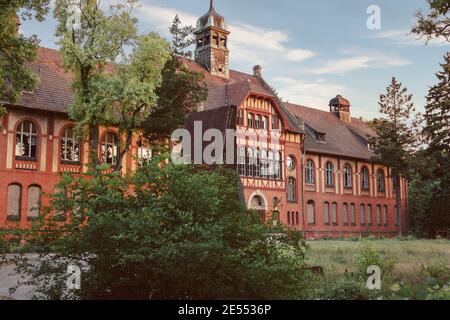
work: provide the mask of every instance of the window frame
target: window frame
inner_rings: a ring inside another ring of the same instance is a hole
[[[14,146],[15,150],[14,152],[15,160],[27,161],[34,162],[38,162],[40,143],[40,133],[39,126],[33,121],[28,119],[24,119],[17,124],[15,132],[15,144]],[[29,156],[17,155],[18,147],[18,143],[17,139],[20,134],[20,142],[23,146],[24,137],[29,134],[30,139],[30,143],[28,147],[28,150],[30,154]],[[36,155],[32,156],[33,138],[34,136],[36,140],[35,149],[35,154]],[[24,124],[30,123],[29,129],[30,128],[28,132],[24,131]],[[33,128],[35,131],[37,132],[33,132]]]
[[[305,170],[306,170],[305,175],[305,183],[308,185],[315,185],[315,164],[313,160],[312,159],[308,159],[306,163]],[[312,166],[309,165],[311,164]]]
[[[60,136],[60,152],[59,159],[61,164],[74,164],[78,165],[81,164],[81,152],[82,144],[80,140],[75,137],[74,129],[74,125],[67,125],[62,128]],[[78,144],[78,152],[77,154],[78,160],[72,160],[64,159],[62,158],[63,152],[63,144],[64,142],[67,148],[67,143],[69,140],[72,141],[73,145],[72,149],[75,149],[75,144]],[[72,137],[67,137],[67,132],[69,128],[72,128]]]
[[[326,164],[325,175],[325,183],[326,187],[335,187],[334,170],[334,164],[330,161],[329,160]]]

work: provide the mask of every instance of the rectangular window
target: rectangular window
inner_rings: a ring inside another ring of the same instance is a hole
[[[364,226],[366,222],[365,219],[365,207],[366,206],[362,205],[360,207],[360,213],[361,225]]]
[[[388,226],[388,208],[389,207],[385,206],[383,208],[383,222],[384,226]]]
[[[337,203],[333,203],[332,206],[332,221],[333,225],[337,225],[338,224],[337,217]]]
[[[355,205],[353,204],[351,204],[350,209],[350,222],[352,226],[356,225],[355,216]]]
[[[314,208],[314,204],[313,202],[309,202],[307,205],[307,216],[308,224],[312,225],[315,224],[315,217]]]
[[[290,211],[288,211],[287,214],[287,224],[290,225],[291,225],[291,218]]]
[[[395,226],[398,226],[399,224],[399,217],[397,209],[397,205],[395,205],[394,210],[394,216],[395,222]]]
[[[372,206],[370,205],[368,205],[367,210],[367,222],[369,226],[371,226],[373,222],[372,221]]]
[[[329,214],[330,212],[329,207],[329,203],[325,202],[327,203],[324,203],[324,223],[325,225],[329,225],[330,223],[330,218]]]
[[[296,225],[299,225],[299,214],[297,211],[295,215],[296,219]]]
[[[345,204],[343,206],[343,213],[342,211],[343,219],[343,223],[344,225],[348,225],[348,206],[349,205]]]
[[[381,226],[381,206],[379,205],[377,205],[377,210],[376,214],[377,224],[379,226]]]
[[[21,193],[21,186],[17,184],[12,184],[8,186],[7,211],[7,220],[10,221],[19,221],[20,219],[20,215]]]
[[[27,217],[30,221],[31,220],[38,218],[40,213],[40,204],[41,190],[39,186],[30,186],[28,189],[27,213]]]

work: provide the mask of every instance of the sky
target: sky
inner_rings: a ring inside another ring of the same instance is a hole
[[[419,10],[427,10],[427,0],[215,0],[215,9],[228,20],[231,33],[229,39],[231,69],[252,74],[253,65],[260,64],[263,68],[263,76],[278,92],[283,99],[290,102],[329,111],[328,102],[339,93],[350,100],[352,116],[370,119],[379,116],[378,99],[394,76],[412,93],[417,111],[423,111],[429,86],[436,83],[435,73],[439,70],[444,55],[450,48],[450,44],[437,40],[425,45],[423,40],[419,40],[409,32],[415,21],[415,13]],[[176,13],[181,17],[183,24],[195,25],[197,19],[209,10],[209,0],[141,0],[136,12],[141,33],[155,31],[168,38],[168,29]],[[45,22],[27,21],[22,23],[21,32],[27,35],[36,34],[44,47],[57,48],[54,37],[55,21],[50,13]],[[375,16],[371,6],[379,8],[380,20],[372,20]],[[380,22],[376,29],[368,27],[368,22]]]

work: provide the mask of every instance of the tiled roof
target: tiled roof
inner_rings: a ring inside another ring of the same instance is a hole
[[[36,89],[32,92],[28,92],[24,93],[18,103],[18,105],[35,109],[46,110],[58,112],[66,112],[66,107],[72,103],[73,95],[70,88],[71,75],[64,70],[61,56],[58,51],[45,48],[38,48],[36,61],[28,64],[28,67],[37,75],[39,83]]]
[[[351,123],[342,122],[333,114],[319,110],[282,102],[271,87],[261,78],[240,72],[231,70],[229,80],[214,76],[193,60],[183,58],[182,62],[188,69],[203,73],[205,82],[209,91],[207,99],[204,104],[207,111],[229,105],[239,106],[250,93],[259,94],[273,98],[279,108],[282,117],[286,120],[287,128],[295,132],[303,132],[301,121],[305,122],[307,126],[315,130],[326,134],[326,143],[317,142],[310,132],[306,131],[306,140],[305,144],[307,151],[311,151],[367,159],[371,158],[372,154],[367,148],[367,140],[375,134],[368,126],[358,119],[353,118]],[[74,98],[70,86],[71,75],[64,70],[61,56],[57,50],[42,48],[38,48],[36,61],[29,64],[30,69],[36,73],[39,79],[39,84],[33,92],[23,94],[17,105],[30,108],[65,113]],[[111,65],[108,69],[112,69]]]
[[[369,160],[373,155],[368,146],[368,141],[370,137],[374,136],[374,132],[365,124],[360,120],[355,118],[349,123],[342,121],[335,115],[329,112],[289,103],[286,103],[287,107],[290,112],[304,121],[307,126],[317,132],[325,133],[325,142],[316,141],[314,134],[311,130],[305,130],[305,147],[306,151],[336,155]]]

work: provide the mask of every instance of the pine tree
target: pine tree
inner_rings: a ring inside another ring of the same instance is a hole
[[[207,88],[203,81],[203,74],[186,68],[183,63],[183,59],[192,56],[190,52],[185,50],[192,44],[192,27],[188,26],[182,27],[180,18],[176,16],[170,30],[172,37],[172,57],[166,64],[162,72],[163,80],[161,86],[157,89],[158,103],[144,124],[144,131],[149,141],[153,144],[154,148],[166,149],[168,140],[174,130],[184,125],[188,113],[193,112],[198,104],[207,99]]]
[[[429,214],[427,218],[427,230],[430,236],[434,236],[436,232],[440,229],[450,228],[450,216],[448,208],[448,203],[450,200],[450,53],[447,53],[444,58],[445,62],[441,64],[442,70],[435,74],[439,82],[430,88],[427,98],[427,104],[426,106],[424,135],[429,146],[427,151],[434,161],[434,176],[438,184],[434,189]]]
[[[397,187],[396,193],[397,215],[399,223],[399,233],[402,234],[402,223],[400,214],[401,210],[400,192],[399,188],[401,179],[409,177],[409,170],[417,140],[417,128],[418,124],[417,120],[412,119],[415,109],[412,100],[412,95],[407,93],[407,88],[402,87],[402,84],[395,79],[397,78],[393,78],[390,84],[387,88],[386,94],[381,94],[379,102],[381,117],[373,125],[376,129],[378,137],[372,140],[375,154],[374,160],[383,163],[389,167],[391,171],[390,175],[394,180]]]
[[[192,52],[186,49],[196,42],[193,35],[194,28],[191,26],[182,26],[182,22],[178,15],[176,15],[170,28],[169,29],[170,33],[172,36],[172,49],[174,53],[179,56],[189,57],[188,58],[192,57]]]

